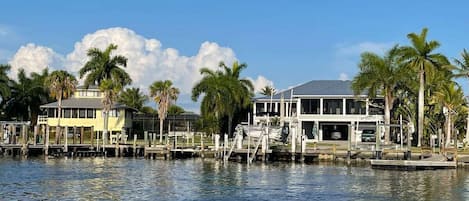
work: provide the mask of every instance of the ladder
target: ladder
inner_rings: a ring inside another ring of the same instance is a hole
[[[249,164],[253,162],[254,158],[255,158],[258,151],[259,147],[262,142],[262,140],[265,134],[266,136],[267,134],[264,129],[263,129],[262,133],[258,139],[258,140],[255,147],[254,152],[255,153],[252,153],[250,158],[247,160],[249,160]]]

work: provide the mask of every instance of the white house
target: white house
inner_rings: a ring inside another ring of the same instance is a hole
[[[258,97],[253,99],[253,124],[259,124],[267,121],[268,116],[270,121],[274,121],[274,118],[288,125],[290,124],[306,135],[309,140],[315,139],[320,141],[327,140],[348,140],[349,131],[359,131],[367,129],[375,130],[375,126],[384,121],[384,113],[382,107],[385,101],[381,98],[370,99],[366,94],[355,96],[351,88],[351,81],[331,80],[314,80],[295,87],[291,89],[279,92],[271,96]],[[351,132],[352,136],[352,141],[355,141],[355,132]]]

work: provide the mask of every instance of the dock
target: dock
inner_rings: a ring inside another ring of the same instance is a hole
[[[404,170],[424,170],[445,169],[454,169],[458,166],[456,161],[439,161],[417,160],[371,160],[370,163],[371,163],[371,167],[375,169],[381,169]]]

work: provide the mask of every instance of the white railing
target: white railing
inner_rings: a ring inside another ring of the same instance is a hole
[[[48,119],[47,115],[38,115],[37,121],[37,125],[40,125],[47,124],[48,120]]]

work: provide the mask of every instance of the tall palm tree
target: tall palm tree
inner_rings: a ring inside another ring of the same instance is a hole
[[[202,99],[200,108],[201,112],[202,118],[201,122],[206,126],[210,125],[210,128],[206,130],[215,133],[220,133],[220,123],[221,116],[225,114],[225,107],[229,107],[227,106],[227,102],[229,98],[225,92],[224,85],[224,80],[222,79],[223,73],[220,71],[214,71],[208,68],[202,68],[200,71],[203,77],[193,88],[191,97],[193,101],[197,101],[198,97],[202,94],[206,95]]]
[[[145,103],[148,99],[148,97],[141,92],[140,89],[141,88],[127,88],[126,90],[121,93],[120,94],[118,97],[117,102],[122,103],[128,106],[136,109],[140,112],[142,112],[142,109]]]
[[[120,83],[115,81],[111,79],[104,79],[99,86],[100,91],[103,93],[103,97],[102,101],[103,107],[103,114],[105,115],[104,119],[103,136],[104,144],[108,143],[107,142],[108,125],[109,117],[109,113],[120,92],[122,89],[122,87]]]
[[[455,77],[464,77],[468,79],[469,79],[469,53],[468,53],[465,48],[461,54],[462,59],[461,60],[455,59],[454,61],[456,64],[456,70]],[[466,120],[467,122],[466,134],[465,139],[467,142],[469,139],[469,112]]]
[[[462,89],[454,82],[451,81],[444,85],[437,91],[433,97],[434,101],[441,104],[444,108],[446,119],[446,141],[445,146],[448,146],[450,142],[453,124],[452,119],[456,114],[455,112],[457,107],[464,107],[465,103],[464,96]]]
[[[59,137],[60,132],[61,134],[60,122],[62,110],[62,100],[67,98],[73,94],[76,89],[78,82],[74,76],[63,70],[58,70],[53,72],[45,79],[45,85],[48,86],[50,92],[50,96],[54,98],[58,101],[58,119],[56,129],[56,143],[58,143],[60,138]]]
[[[97,48],[92,48],[88,50],[87,55],[90,59],[80,70],[79,73],[80,78],[82,78],[86,75],[84,83],[85,88],[87,88],[91,85],[95,85],[99,86],[102,80],[109,79],[119,82],[121,86],[125,86],[132,83],[132,81],[130,77],[124,69],[127,65],[127,58],[123,56],[119,55],[111,56],[112,51],[117,49],[118,45],[111,44],[103,51]]]
[[[88,50],[87,55],[90,59],[79,71],[80,78],[82,78],[86,75],[84,83],[85,88],[87,88],[91,85],[97,85],[104,94],[103,103],[112,104],[106,108],[107,105],[103,104],[104,125],[103,134],[103,143],[107,144],[107,136],[108,130],[107,126],[108,120],[108,113],[112,105],[116,98],[117,94],[116,90],[122,90],[122,88],[132,82],[131,78],[123,68],[127,66],[127,58],[120,55],[111,56],[112,51],[117,49],[117,45],[111,44],[103,51],[96,48],[92,48]]]
[[[405,59],[408,66],[418,72],[419,80],[418,107],[418,142],[417,146],[421,147],[421,143],[424,130],[424,107],[425,103],[424,99],[425,83],[425,74],[430,72],[437,68],[441,68],[449,63],[448,59],[442,54],[438,53],[433,53],[441,44],[437,41],[433,40],[427,41],[427,34],[428,30],[427,28],[423,28],[420,34],[412,33],[408,34],[407,36],[411,43],[411,46],[406,46],[402,48],[402,54]]]
[[[384,113],[384,123],[389,126],[390,122],[390,115],[395,99],[395,89],[398,85],[406,72],[401,63],[400,62],[399,47],[396,45],[387,52],[384,56],[380,56],[374,53],[366,52],[361,54],[361,59],[359,66],[360,71],[354,78],[352,82],[352,88],[355,94],[360,95],[364,90],[368,91],[370,97],[375,97],[379,92],[384,98],[385,102]],[[390,143],[390,128],[386,125],[385,129],[385,143]]]
[[[158,111],[160,127],[160,143],[162,143],[163,138],[163,123],[167,115],[169,107],[171,106],[174,101],[176,101],[179,94],[179,89],[172,86],[172,82],[169,80],[165,80],[163,81],[155,81],[150,87],[150,96],[154,98],[155,101],[158,105]]]
[[[238,62],[234,62],[231,67],[226,66],[222,61],[219,65],[220,70],[214,71],[207,68],[202,68],[201,73],[204,77],[192,88],[192,98],[195,102],[202,93],[205,95],[201,103],[201,111],[203,115],[214,114],[216,120],[220,120],[222,114],[228,116],[228,135],[231,135],[232,123],[235,111],[239,110],[244,107],[247,107],[250,103],[254,88],[250,80],[244,78],[240,78],[241,71],[248,67],[246,64],[239,64]]]

